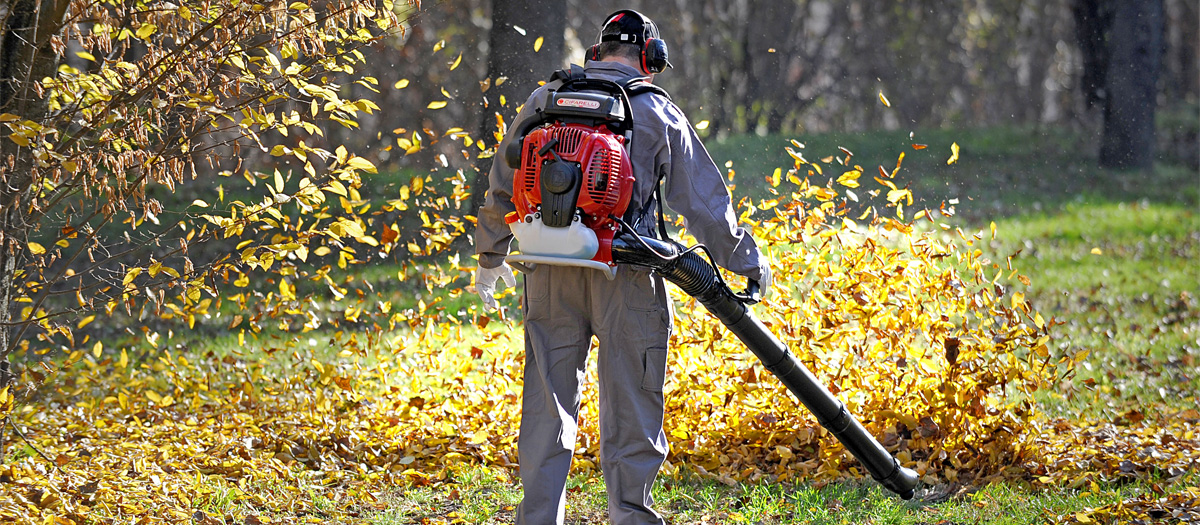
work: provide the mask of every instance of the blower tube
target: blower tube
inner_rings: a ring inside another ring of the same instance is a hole
[[[906,500],[913,497],[918,478],[915,472],[902,466],[815,377],[753,314],[743,301],[734,295],[719,277],[716,269],[696,251],[686,251],[678,244],[628,233],[619,233],[612,242],[613,262],[649,267],[698,301],[715,316],[749,348],[769,371],[777,377],[816,417],[819,423],[836,437],[881,485]],[[754,295],[757,284],[753,283],[750,292]]]

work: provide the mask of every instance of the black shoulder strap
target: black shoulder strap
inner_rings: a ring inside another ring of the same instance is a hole
[[[652,203],[657,203],[657,219],[658,233],[664,241],[669,238],[666,230],[664,214],[664,201],[662,197],[662,183],[665,176],[665,170],[659,170],[656,176],[654,193],[642,206],[635,219],[635,228],[646,215]],[[671,98],[666,90],[648,81],[646,77],[633,77],[626,81],[623,86],[630,99],[645,93],[652,93],[662,96],[670,102]]]
[[[575,64],[571,64],[569,69],[563,69],[555,71],[550,77],[550,81],[555,81],[557,80],[565,82],[575,80],[582,79],[586,77],[583,66]]]
[[[646,77],[634,77],[625,82],[624,87],[629,97],[631,98],[644,93],[654,93],[671,100],[670,96],[666,90],[658,86],[647,81]]]

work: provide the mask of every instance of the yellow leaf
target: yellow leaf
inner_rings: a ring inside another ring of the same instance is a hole
[[[409,84],[410,83],[408,79],[401,79],[394,84],[394,88],[397,89],[402,89],[406,88]]]
[[[1090,251],[1091,254],[1098,255],[1102,255],[1103,251],[1098,247],[1093,247]]]
[[[376,173],[377,169],[373,163],[366,159],[361,157],[352,157],[347,162],[347,167],[353,168],[359,170],[366,171],[370,173]]]
[[[129,358],[126,349],[122,349],[120,358],[119,359],[119,367],[123,369],[128,367],[129,362]]]
[[[37,255],[44,254],[46,251],[44,247],[40,244],[36,242],[29,242],[28,245],[29,250],[32,254]]]
[[[328,184],[324,189],[330,192],[344,197],[348,196],[347,190],[343,184],[339,181],[335,180],[330,180]]]
[[[440,109],[446,107],[447,103],[446,101],[432,101],[427,106],[428,109],[435,110]]]
[[[890,109],[890,103],[889,101],[882,92],[881,90],[878,94],[879,99],[883,103],[885,107],[889,107]]]
[[[960,148],[958,144],[954,142],[951,147],[952,155],[947,161],[947,165],[953,164],[958,160]]]
[[[707,120],[702,120],[696,124],[695,128],[698,130],[704,130],[708,128],[710,124],[711,123]]]
[[[539,52],[544,40],[543,37],[539,36],[535,41],[534,46],[534,50],[535,52]]]
[[[473,434],[469,441],[470,444],[476,445],[481,444],[486,442],[488,438],[488,432],[484,429],[480,429]]]
[[[78,57],[95,63],[96,59],[92,54],[85,51],[79,51],[75,53]]]
[[[141,39],[146,39],[153,35],[157,31],[157,27],[153,24],[147,23],[143,23],[136,33],[136,36]]]
[[[842,174],[837,180],[838,183],[849,188],[856,188],[860,186],[857,179],[862,176],[862,172],[858,170],[851,170]]]
[[[458,67],[460,65],[462,57],[462,56],[461,52],[450,67],[451,72],[452,71]]]
[[[93,356],[97,358],[101,357],[103,349],[103,345],[101,341],[97,341],[93,346],[92,351]]]

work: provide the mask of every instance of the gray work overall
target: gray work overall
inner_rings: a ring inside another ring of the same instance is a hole
[[[518,525],[562,524],[564,519],[567,476],[576,442],[580,389],[592,336],[600,340],[597,354],[601,467],[607,487],[610,521],[620,525],[665,523],[652,508],[651,488],[669,449],[663,426],[663,387],[671,322],[670,304],[662,279],[644,270],[623,265],[611,281],[599,271],[572,267],[539,265],[525,277],[525,366],[518,454],[524,496],[515,520]],[[738,226],[725,181],[682,112],[668,98],[655,94],[644,94],[631,99],[635,128],[630,154],[636,181],[630,207],[638,216],[640,233],[651,235],[657,210],[652,195],[661,175],[665,204],[684,217],[687,230],[708,247],[719,266],[758,281],[760,253],[751,236]],[[513,172],[504,162],[493,162],[485,204],[479,211],[475,243],[481,267],[498,267],[508,253],[512,235],[502,218],[515,207],[511,204]],[[620,82],[639,75],[635,69],[615,62],[588,62],[586,75]],[[543,91],[557,87],[554,81],[535,91],[509,129],[518,129],[522,121],[531,117]],[[511,137],[506,137],[497,151],[504,151]]]

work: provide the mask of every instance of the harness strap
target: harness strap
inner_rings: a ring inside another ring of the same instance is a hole
[[[647,214],[652,203],[658,202],[657,211],[658,234],[665,240],[669,238],[666,229],[662,193],[662,183],[665,177],[665,170],[660,169],[657,174],[654,193],[644,202],[633,221],[635,229]],[[635,76],[617,84],[624,90],[626,99],[630,100],[634,97],[647,93],[652,93],[664,97],[669,101],[673,100],[665,89],[650,82],[648,77]],[[550,82],[559,81],[564,85],[587,79],[584,67],[572,63],[569,68],[555,71],[550,78]],[[632,144],[633,124],[632,106],[627,109],[628,131],[628,142]]]

